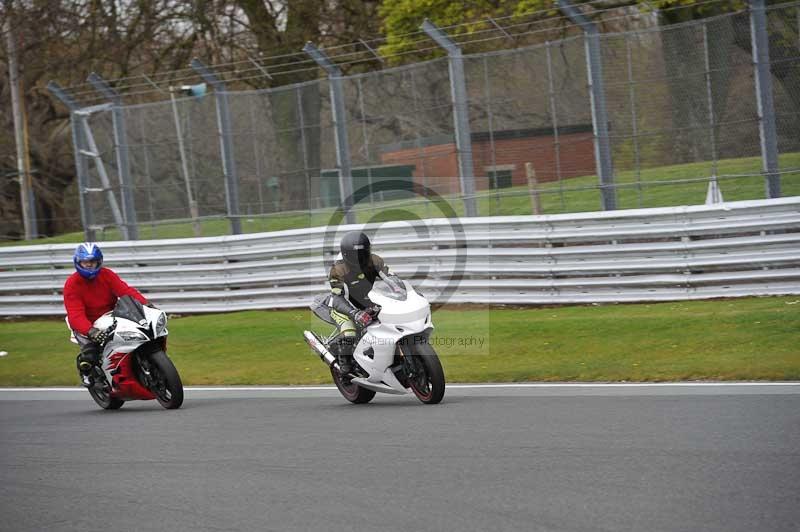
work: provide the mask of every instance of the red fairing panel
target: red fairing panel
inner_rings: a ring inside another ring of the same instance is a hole
[[[112,386],[111,397],[127,401],[132,400],[149,400],[157,398],[154,394],[140,383],[136,378],[132,365],[132,357],[127,353],[113,353],[109,358],[109,366],[114,374],[112,378]]]

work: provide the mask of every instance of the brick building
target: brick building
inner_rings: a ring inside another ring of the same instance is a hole
[[[558,150],[552,128],[508,130],[493,132],[477,132],[472,134],[473,163],[476,189],[503,188],[527,184],[525,163],[532,162],[539,182],[556,181],[558,177],[567,178],[595,174],[595,161],[592,129],[591,125],[561,126],[558,131]],[[403,165],[411,168],[414,182],[424,185],[442,194],[459,192],[457,151],[452,136],[437,136],[415,141],[383,146],[380,162],[384,165]]]

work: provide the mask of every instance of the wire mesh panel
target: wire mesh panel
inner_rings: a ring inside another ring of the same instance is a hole
[[[543,183],[556,182],[558,186],[547,189],[542,212],[562,212],[566,210],[596,210],[599,204],[599,195],[594,191],[596,202],[582,198],[566,205],[563,187],[569,187],[573,178],[593,175],[595,171],[594,145],[583,41],[580,37],[516,50],[468,57],[466,64],[470,101],[476,181],[478,190],[488,190],[490,197],[481,204],[486,214],[530,214],[535,209],[530,197],[530,187]]]
[[[226,214],[224,175],[221,159],[219,132],[214,99],[210,97],[199,99],[186,98],[177,102],[178,112],[178,119],[182,121],[180,134],[184,137],[189,165],[189,173],[198,206],[200,216],[222,216]]]
[[[191,223],[197,225],[199,218],[223,217],[227,212],[225,188],[215,104],[213,97],[177,98],[174,102],[170,101],[127,107],[125,117],[132,178],[138,219],[143,229],[142,237],[165,237],[181,235],[184,227]],[[204,233],[197,231],[193,234],[217,234],[217,230],[210,230]]]
[[[773,89],[779,158],[779,166],[782,171],[782,195],[800,195],[800,136],[800,5],[767,7],[767,19],[770,59],[770,70],[773,76]]]
[[[427,202],[435,196],[448,200],[454,200],[460,194],[448,66],[445,58],[424,63],[346,78],[343,85],[345,97],[346,117],[353,176],[353,189],[356,208],[375,207],[376,203],[401,200],[416,202],[422,211],[408,210],[410,215],[441,216],[441,212],[432,212]],[[458,207],[458,202],[452,201],[454,207]]]
[[[320,174],[325,166],[336,164],[331,139],[330,107],[327,82],[312,82],[275,89],[242,93],[231,93],[235,151],[240,182],[241,212],[247,215],[260,215],[284,212],[301,212],[305,214],[322,206]]]
[[[749,24],[746,13],[666,28],[603,36],[605,87],[609,104],[615,163],[621,208],[673,205],[680,201],[700,203],[704,200],[707,181],[713,178],[739,177],[758,170],[749,164],[744,169],[738,164],[732,168],[720,163],[721,159],[759,155],[758,119],[752,77],[752,60],[749,54]],[[764,196],[752,190],[752,181],[727,179],[723,187],[735,200]],[[668,187],[656,181],[683,181]],[[665,175],[664,167],[668,167],[673,176]]]
[[[454,122],[454,89],[448,57],[407,66],[342,77],[341,81],[347,142],[339,154],[331,100],[332,82],[321,80],[264,90],[227,92],[231,126],[227,133],[220,130],[218,94],[183,98],[122,108],[128,144],[116,147],[111,110],[94,111],[88,121],[103,168],[90,156],[87,201],[94,225],[108,229],[103,238],[120,238],[119,218],[129,206],[122,198],[115,149],[129,150],[132,197],[141,238],[224,234],[230,231],[230,182],[226,182],[221,135],[230,135],[238,189],[238,210],[244,232],[325,225],[334,220],[343,202],[341,180],[351,181],[358,222],[464,214],[463,194]],[[765,198],[758,101],[754,76],[750,13],[742,12],[660,27],[654,17],[633,31],[600,35],[603,91],[618,209],[704,203],[710,183],[717,183],[725,200]],[[468,115],[472,160],[478,215],[501,215],[601,210],[596,131],[588,72],[587,55],[592,40],[580,35],[511,50],[464,56]],[[783,195],[800,195],[800,8],[796,2],[768,8],[766,17]],[[339,156],[349,155],[351,174],[340,176]]]

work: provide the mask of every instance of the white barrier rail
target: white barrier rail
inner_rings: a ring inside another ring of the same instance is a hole
[[[800,294],[800,197],[714,205],[539,216],[491,217],[453,220],[433,219],[359,226],[324,227],[237,236],[103,243],[106,264],[164,309],[173,312],[211,312],[306,306],[314,295],[325,290],[326,267],[343,232],[361,228],[371,236],[375,248],[400,276],[410,279],[438,303],[544,304],[678,300],[756,295]],[[64,313],[60,292],[72,268],[73,244],[0,247],[0,315],[58,315]]]

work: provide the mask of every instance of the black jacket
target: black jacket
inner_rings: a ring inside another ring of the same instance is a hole
[[[357,311],[372,305],[367,296],[375,281],[379,277],[380,273],[389,274],[389,269],[378,255],[372,254],[367,265],[362,271],[351,268],[348,264],[341,260],[336,261],[330,271],[328,279],[331,287],[331,296],[328,301],[329,306],[341,313],[352,315]]]

